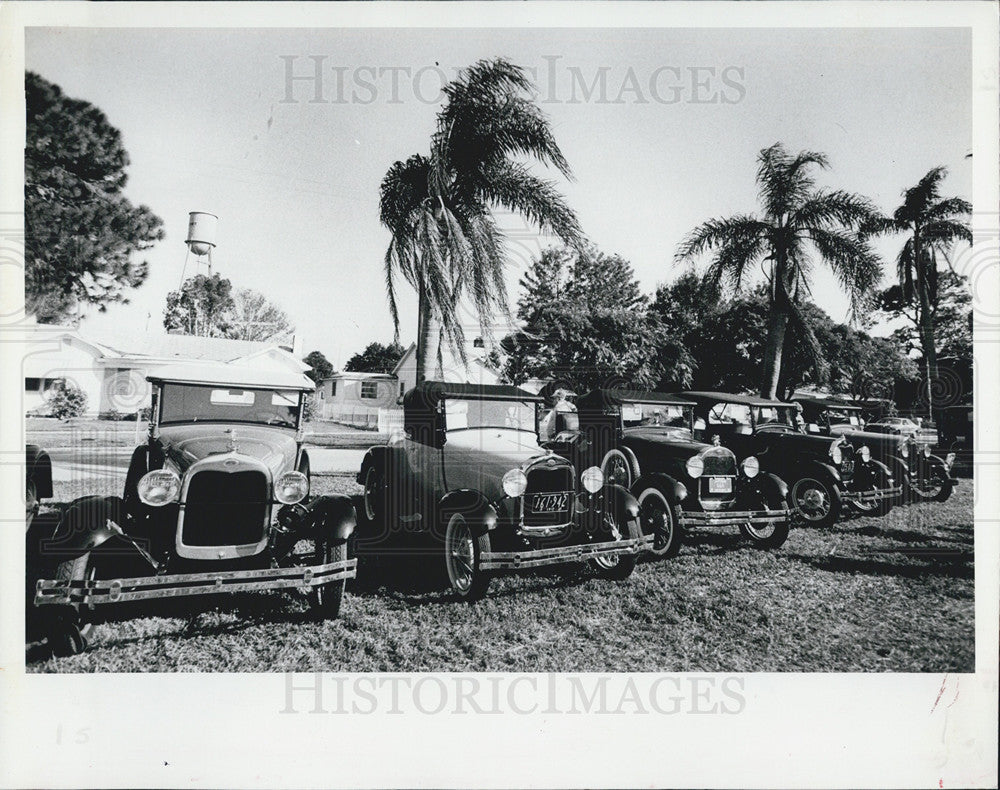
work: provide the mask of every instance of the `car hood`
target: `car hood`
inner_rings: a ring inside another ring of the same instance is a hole
[[[631,428],[624,432],[623,443],[638,455],[643,453],[658,454],[668,453],[686,459],[703,451],[713,445],[691,439],[684,439],[673,436],[665,431],[655,429],[641,429]]]
[[[906,436],[877,433],[835,427],[831,428],[832,438],[842,436],[856,448],[866,445],[872,450],[876,452],[895,453],[901,443],[911,438]]]
[[[830,447],[839,437],[809,435],[790,431],[763,430],[757,432],[755,437],[759,443],[767,447],[787,449],[802,453],[828,456]]]
[[[210,423],[160,427],[158,440],[166,457],[183,473],[192,464],[210,456],[232,452],[261,461],[275,474],[293,469],[297,454],[297,443],[293,431],[251,425]]]
[[[524,468],[538,458],[552,457],[560,465],[569,465],[569,462],[540,447],[533,433],[506,429],[451,431],[443,448],[444,473],[448,490],[468,488],[480,491],[490,500],[503,496],[502,481],[504,474],[513,468]]]

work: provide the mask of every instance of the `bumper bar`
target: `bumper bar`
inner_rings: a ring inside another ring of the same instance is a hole
[[[782,510],[740,511],[682,511],[679,521],[682,526],[694,526],[715,527],[722,526],[738,526],[746,524],[759,525],[764,525],[788,521],[790,517],[790,510]]]
[[[542,549],[529,549],[511,552],[485,552],[481,554],[480,568],[484,570],[515,569],[536,567],[567,562],[583,561],[600,556],[608,556],[622,554],[636,554],[648,549],[652,545],[653,536],[649,535],[641,538],[592,544],[580,544]]]
[[[842,499],[847,502],[852,502],[873,503],[888,499],[894,499],[902,496],[902,486],[897,486],[891,488],[863,491],[842,491]]]
[[[101,604],[195,595],[312,587],[356,576],[357,559],[349,559],[316,566],[166,575],[129,578],[63,581],[55,580],[39,580],[36,585],[35,604]]]

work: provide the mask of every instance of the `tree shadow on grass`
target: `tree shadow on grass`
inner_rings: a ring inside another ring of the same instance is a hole
[[[971,552],[943,550],[934,553],[923,551],[918,553],[891,549],[884,552],[873,552],[867,556],[819,555],[784,554],[786,559],[801,562],[819,570],[841,573],[920,579],[932,576],[960,579],[974,579],[973,557]],[[900,556],[899,560],[892,558],[893,554]]]

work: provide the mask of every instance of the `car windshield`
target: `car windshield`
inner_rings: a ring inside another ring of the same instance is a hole
[[[669,429],[673,432],[683,432],[690,433],[693,407],[674,404],[623,403],[621,408],[622,420],[625,428],[644,427],[659,427]]]
[[[235,422],[260,424],[280,427],[297,428],[300,406],[300,392],[292,390],[234,388],[216,385],[199,385],[167,383],[163,385],[160,396],[160,424],[203,422]]]
[[[535,432],[535,408],[533,403],[526,401],[507,401],[447,399],[444,407],[445,425],[447,431],[488,428],[502,428]]]
[[[840,411],[831,409],[827,411],[828,422],[832,425],[849,424],[853,426],[860,426],[860,419],[857,413],[853,411]]]
[[[719,403],[712,407],[708,414],[708,420],[709,424],[723,425],[731,425],[744,426],[749,429],[751,425],[751,417],[750,408],[747,404],[733,403]]]
[[[754,406],[754,417],[757,428],[768,426],[779,426],[796,429],[795,409],[791,407],[765,406]]]

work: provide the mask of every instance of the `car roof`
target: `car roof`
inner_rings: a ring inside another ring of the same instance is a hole
[[[758,396],[709,391],[686,391],[678,394],[679,397],[691,400],[699,403],[718,402],[734,403],[747,405],[776,406],[790,407],[794,404],[763,398]]]
[[[544,400],[541,396],[511,385],[489,385],[432,381],[425,381],[405,393],[403,403],[405,408],[426,408],[434,406],[441,401],[448,398],[455,398],[479,400],[516,400],[540,403]]]
[[[173,383],[232,386],[237,387],[282,389],[287,390],[314,391],[316,384],[304,375],[286,371],[268,371],[248,366],[222,363],[165,366],[151,372],[146,376],[147,381],[154,383]]]
[[[862,410],[860,406],[839,399],[805,396],[797,396],[792,398],[792,402],[797,402],[806,405],[813,405],[818,407],[836,409],[844,409],[858,411]]]
[[[653,404],[669,404],[687,406],[695,405],[693,401],[676,395],[665,393],[639,390],[611,389],[599,388],[587,392],[576,400],[577,408],[585,408],[589,406],[619,405],[630,402],[635,402]]]

